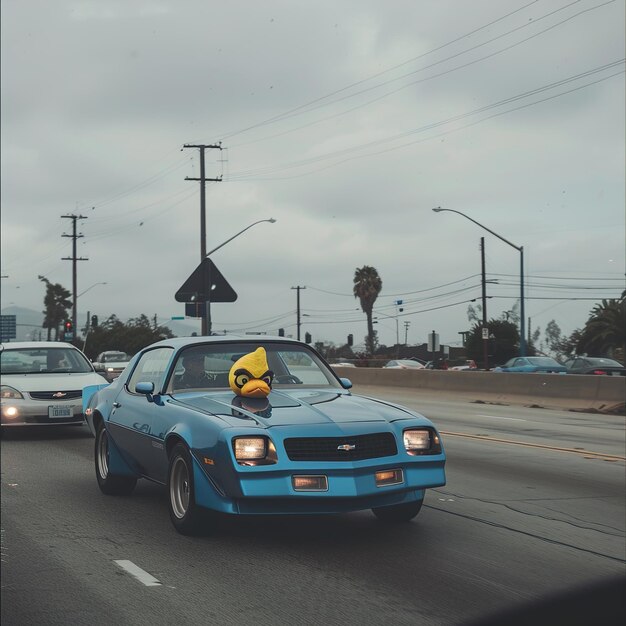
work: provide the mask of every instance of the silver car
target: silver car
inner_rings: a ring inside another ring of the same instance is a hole
[[[107,380],[95,372],[93,366],[80,350],[68,343],[58,342],[12,342],[0,345],[0,411],[2,428],[9,426],[77,424],[84,423],[82,403],[82,389],[87,385],[108,384]]]
[[[116,351],[105,351],[99,355],[93,365],[97,372],[101,372],[104,377],[110,382],[116,379],[124,370],[128,364],[131,358],[129,355],[124,352]]]

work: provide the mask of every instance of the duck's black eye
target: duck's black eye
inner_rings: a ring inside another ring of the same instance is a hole
[[[234,381],[238,388],[242,388],[252,377],[250,373],[243,369],[235,371]]]

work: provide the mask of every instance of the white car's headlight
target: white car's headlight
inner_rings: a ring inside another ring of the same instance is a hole
[[[427,428],[421,428],[417,429],[408,429],[403,432],[403,440],[406,451],[411,455],[436,454],[441,453],[441,441],[439,436],[433,429]]]
[[[237,462],[242,465],[261,465],[275,463],[277,459],[276,450],[272,442],[267,437],[261,436],[247,436],[245,437],[235,437],[233,440],[233,448]]]
[[[0,399],[5,400],[9,400],[24,399],[23,395],[16,389],[12,387],[3,384],[0,388]]]

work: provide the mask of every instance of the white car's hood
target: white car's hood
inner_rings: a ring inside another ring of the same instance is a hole
[[[100,375],[94,372],[88,372],[86,373],[57,373],[35,374],[4,374],[2,377],[2,384],[13,387],[20,391],[32,392],[33,391],[65,391],[80,390],[89,385],[108,384],[108,381]]]

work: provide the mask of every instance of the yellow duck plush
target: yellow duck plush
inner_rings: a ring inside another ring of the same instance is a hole
[[[271,390],[273,375],[268,366],[266,352],[263,347],[259,347],[253,352],[245,355],[240,358],[234,363],[229,372],[229,383],[230,387],[236,395],[245,397],[260,398],[267,397]]]

